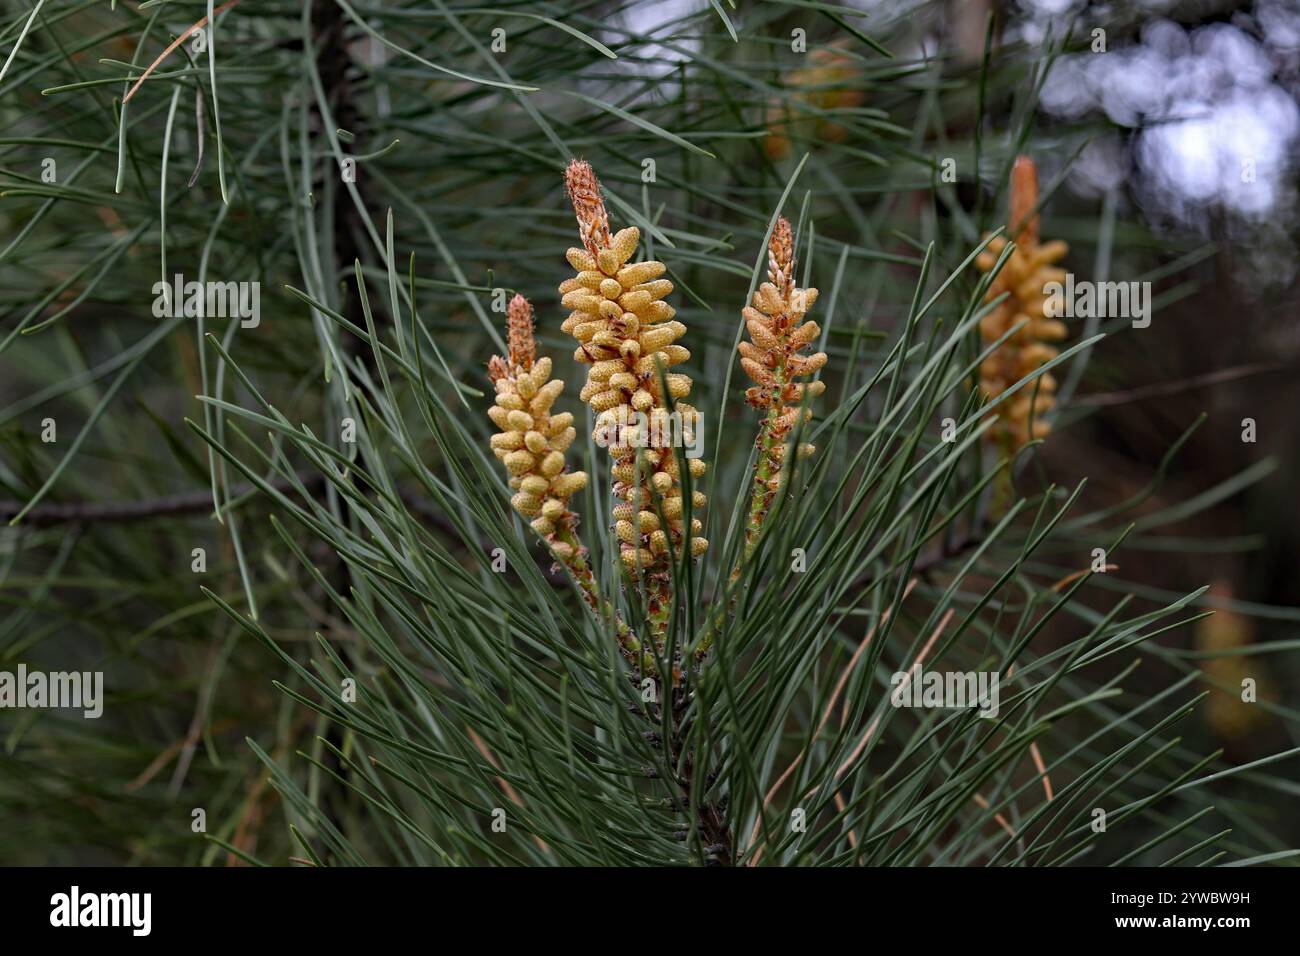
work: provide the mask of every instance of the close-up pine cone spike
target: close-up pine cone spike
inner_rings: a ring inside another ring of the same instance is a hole
[[[768,281],[761,284],[742,313],[750,340],[739,343],[742,368],[755,383],[745,392],[748,404],[765,412],[757,440],[758,449],[746,543],[752,546],[781,484],[791,433],[800,420],[809,421],[813,416],[805,401],[824,393],[825,382],[809,379],[827,363],[824,351],[805,356],[804,351],[821,333],[816,322],[804,319],[818,297],[817,288],[799,288],[795,282],[795,258],[793,234],[789,221],[781,216],[776,222],[769,243]],[[808,456],[816,449],[806,442],[799,447],[799,455]]]
[[[495,402],[487,414],[500,431],[489,439],[493,454],[504,463],[510,476],[511,504],[547,544],[558,563],[570,572],[588,606],[613,629],[614,635],[629,660],[649,665],[635,634],[601,592],[587,559],[587,551],[577,533],[578,516],[569,506],[569,499],[588,485],[588,475],[582,471],[567,471],[565,454],[577,435],[571,412],[552,413],[553,405],[564,389],[563,380],[551,378],[553,362],[549,357],[536,357],[533,307],[524,296],[516,294],[508,305],[508,357],[494,356],[487,366],[496,391]]]
[[[487,367],[496,390],[495,403],[487,413],[500,432],[491,437],[491,448],[510,473],[511,503],[561,559],[571,557],[577,549],[574,534],[578,518],[568,505],[571,496],[586,487],[589,478],[584,471],[566,471],[565,453],[576,437],[572,413],[552,414],[552,406],[565,387],[562,379],[551,379],[552,359],[536,356],[532,306],[522,295],[516,295],[508,306],[508,357],[494,356]]]
[[[985,396],[992,400],[1056,356],[1059,350],[1051,344],[1067,337],[1066,325],[1048,314],[1048,283],[1065,281],[1066,272],[1055,265],[1069,252],[1064,241],[1041,242],[1039,235],[1037,170],[1033,159],[1022,155],[1015,160],[1011,175],[1008,227],[1015,248],[989,287],[984,301],[990,302],[1006,292],[1006,298],[980,321],[980,332],[986,348],[1021,323],[1025,323],[980,364],[980,387]],[[997,423],[986,434],[986,438],[1012,453],[1030,441],[1047,435],[1051,426],[1041,417],[1054,407],[1057,384],[1050,372],[1023,386],[1016,395],[996,408]],[[985,273],[993,270],[1009,239],[996,235],[976,258],[976,267]]]
[[[660,261],[630,262],[640,240],[640,230],[631,226],[612,234],[598,180],[588,162],[573,160],[566,172],[566,189],[574,208],[583,245],[569,249],[566,258],[577,274],[559,286],[563,306],[571,311],[560,327],[579,342],[574,359],[589,366],[587,380],[580,394],[595,414],[596,437],[612,454],[613,492],[622,501],[612,510],[623,564],[632,575],[641,574],[649,585],[652,617],[665,615],[671,556],[680,555],[688,538],[691,556],[701,556],[708,546],[699,519],[690,517],[692,509],[704,505],[706,496],[695,490],[690,506],[685,505],[677,451],[665,436],[676,435],[689,446],[698,420],[698,410],[680,401],[688,396],[693,383],[687,375],[667,370],[690,359],[689,351],[676,343],[686,332],[685,324],[674,319],[675,311],[664,299],[673,288]],[[688,458],[688,468],[695,479],[705,474],[706,466],[700,458]],[[654,500],[659,497],[668,527],[662,527]]]

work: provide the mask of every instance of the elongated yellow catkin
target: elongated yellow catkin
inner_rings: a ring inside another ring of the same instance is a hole
[[[509,485],[515,492],[511,500],[514,509],[526,518],[560,558],[572,556],[574,545],[561,539],[576,526],[577,515],[568,508],[569,498],[587,485],[587,473],[566,471],[565,453],[576,436],[571,413],[552,414],[552,406],[564,387],[562,381],[551,378],[552,362],[549,357],[536,358],[532,307],[524,297],[517,294],[508,306],[508,358],[494,356],[487,367],[496,390],[496,401],[487,413],[499,430],[491,439],[491,448],[510,473]]]
[[[801,418],[810,420],[813,412],[803,403],[823,393],[826,384],[810,378],[827,363],[826,353],[804,354],[806,348],[821,334],[817,322],[804,320],[819,294],[816,288],[800,289],[795,283],[795,257],[792,228],[783,216],[776,222],[769,245],[768,279],[753,295],[752,304],[741,310],[750,341],[740,342],[741,366],[755,384],[745,392],[750,406],[767,411],[757,439],[758,449],[746,542],[752,544],[780,487],[789,451],[788,437]],[[814,453],[813,445],[803,444],[798,451],[802,456]]]
[[[640,231],[631,226],[612,234],[598,181],[589,163],[574,160],[566,170],[566,185],[578,222],[582,247],[568,249],[567,258],[576,274],[559,286],[563,306],[571,311],[560,328],[579,342],[574,359],[590,367],[581,395],[596,415],[596,437],[612,454],[613,493],[622,501],[613,511],[623,564],[630,573],[644,575],[650,584],[651,617],[665,611],[671,558],[687,546],[696,557],[708,549],[699,520],[691,517],[692,510],[704,504],[704,494],[694,491],[690,505],[685,504],[675,442],[692,446],[699,412],[683,402],[693,385],[690,377],[669,370],[689,359],[689,351],[676,343],[687,331],[665,299],[674,286],[662,277],[666,267],[659,261],[630,262],[640,240]],[[707,470],[701,458],[687,458],[690,474],[697,479]],[[662,500],[663,524],[654,504],[656,496]]]
[[[563,390],[563,381],[551,379],[552,359],[536,356],[533,309],[524,296],[516,295],[508,306],[508,357],[493,356],[487,367],[496,390],[496,401],[487,413],[499,430],[491,439],[492,450],[508,469],[510,488],[515,491],[510,503],[547,543],[558,563],[569,571],[589,607],[610,626],[627,659],[645,670],[653,670],[653,658],[645,653],[638,638],[611,603],[603,597],[587,559],[587,552],[577,534],[578,516],[568,507],[570,497],[588,485],[586,472],[566,470],[565,453],[576,437],[572,414],[551,412],[554,403]]]
[[[1051,343],[1065,339],[1068,330],[1060,320],[1047,315],[1048,283],[1065,281],[1066,272],[1054,265],[1066,255],[1069,247],[1062,241],[1040,242],[1038,218],[1034,210],[1038,202],[1038,178],[1035,164],[1028,156],[1019,156],[1012,169],[1008,226],[1016,247],[988,289],[986,303],[1007,292],[1007,298],[980,321],[981,337],[986,344],[995,342],[1022,321],[1026,323],[980,364],[980,386],[986,397],[996,397],[1059,353]],[[985,433],[987,439],[1013,452],[1051,429],[1041,417],[1054,406],[1057,384],[1050,372],[1042,374],[1035,383],[1028,383],[1012,398],[996,408],[996,424]],[[1006,237],[998,236],[976,258],[977,269],[990,272],[1008,243]]]

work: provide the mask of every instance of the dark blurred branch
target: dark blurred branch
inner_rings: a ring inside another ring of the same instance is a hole
[[[210,489],[205,491],[162,496],[135,501],[75,502],[41,503],[28,511],[20,524],[33,527],[48,527],[71,523],[101,523],[146,520],[159,517],[198,514],[212,509],[213,498]],[[24,501],[0,500],[0,522],[9,522],[26,507]],[[255,490],[255,486],[249,483],[234,486],[229,490],[232,498],[241,497]],[[323,476],[304,476],[303,481],[309,491],[324,485]],[[283,478],[270,483],[279,491],[291,491],[295,486]]]
[[[162,496],[135,501],[75,502],[42,503],[29,510],[19,524],[23,527],[51,527],[69,524],[97,524],[151,520],[156,518],[203,514],[212,510],[211,490]],[[463,540],[458,528],[425,498],[403,492],[401,496],[404,503],[438,529],[459,540]],[[536,558],[540,570],[552,585],[566,585],[567,577],[553,569],[549,555],[539,554]],[[25,507],[24,501],[0,500],[0,524],[7,523]],[[324,489],[325,480],[322,474],[301,475],[298,481],[309,494],[315,494]],[[229,499],[236,499],[257,491],[257,487],[250,483],[243,483],[229,488]],[[286,479],[277,479],[268,483],[279,492],[291,492],[299,485]],[[491,542],[480,540],[478,546],[487,552],[494,546]]]
[[[922,576],[926,575],[937,566],[962,555],[980,545],[983,540],[982,535],[967,533],[954,542],[945,542],[943,547],[926,556],[919,558],[913,567],[913,574]]]
[[[1076,405],[1105,406],[1123,404],[1152,397],[1173,394],[1203,386],[1217,384],[1285,369],[1285,363],[1273,362],[1248,365],[1225,369],[1173,382],[1159,383],[1129,390],[1080,396],[1075,399]]]

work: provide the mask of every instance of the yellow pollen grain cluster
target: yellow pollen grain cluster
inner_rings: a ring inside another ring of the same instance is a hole
[[[745,396],[752,407],[769,410],[758,440],[761,453],[769,458],[769,467],[759,476],[772,493],[779,487],[781,466],[787,453],[786,438],[802,417],[811,420],[812,409],[803,407],[804,397],[815,398],[826,390],[821,380],[800,382],[816,373],[828,362],[826,353],[803,354],[803,350],[819,336],[820,330],[816,322],[804,319],[818,297],[817,288],[800,289],[794,282],[795,260],[791,225],[783,216],[777,220],[769,245],[768,280],[753,295],[752,304],[741,310],[750,340],[739,344],[742,368],[756,384],[748,389]],[[814,447],[806,443],[799,449],[802,455],[812,454]]]
[[[566,185],[577,216],[583,247],[568,249],[567,258],[577,275],[561,284],[562,305],[571,311],[561,328],[579,342],[574,359],[589,366],[587,380],[580,394],[596,415],[596,435],[609,436],[614,429],[623,439],[608,445],[613,461],[614,492],[623,501],[613,509],[622,560],[629,571],[666,576],[671,554],[680,552],[689,536],[691,555],[698,556],[707,549],[707,541],[698,535],[702,522],[689,516],[692,509],[704,505],[705,495],[694,491],[690,507],[685,506],[676,449],[653,438],[671,434],[669,397],[681,425],[683,441],[690,442],[698,411],[680,401],[689,395],[693,381],[686,375],[669,370],[691,358],[687,349],[677,343],[687,330],[665,299],[674,286],[664,276],[665,264],[657,261],[630,262],[641,237],[633,226],[611,234],[596,175],[587,162],[573,161],[566,173]],[[702,460],[692,457],[687,463],[692,477],[700,478],[707,468]],[[653,502],[659,495],[667,527],[662,527]],[[641,443],[633,441],[639,423],[649,432]]]
[[[1018,324],[1025,323],[980,365],[981,390],[990,398],[996,397],[1058,354],[1058,349],[1048,343],[1063,340],[1068,332],[1062,322],[1045,314],[1049,295],[1046,288],[1050,282],[1065,282],[1066,272],[1055,266],[1069,251],[1064,241],[1040,242],[1037,217],[1033,211],[1038,201],[1037,171],[1032,160],[1023,155],[1013,164],[1009,224],[1017,245],[987,291],[986,303],[1007,292],[1007,298],[980,321],[981,336],[986,345],[995,342]],[[1044,373],[1034,382],[1025,384],[1015,396],[995,409],[997,424],[986,433],[987,438],[1014,451],[1051,430],[1041,416],[1054,407],[1057,384],[1051,373]],[[976,259],[977,268],[985,272],[992,271],[1008,240],[1001,236],[993,238]]]
[[[560,558],[570,556],[573,546],[555,538],[558,532],[573,529],[577,516],[567,507],[570,497],[587,486],[587,473],[566,471],[565,453],[576,437],[571,413],[552,414],[552,406],[563,390],[563,381],[551,378],[552,360],[548,357],[535,358],[532,308],[524,297],[516,295],[509,305],[509,358],[494,357],[488,366],[496,391],[495,403],[487,413],[500,432],[491,437],[491,448],[510,473],[509,485],[514,491],[512,505],[550,545]]]

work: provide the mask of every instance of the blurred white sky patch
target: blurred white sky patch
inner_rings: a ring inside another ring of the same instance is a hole
[[[1019,0],[1019,5],[1026,14],[1031,17],[1060,16],[1077,12],[1087,4],[1081,0]]]
[[[648,70],[667,74],[675,69],[678,62],[689,59],[690,53],[699,47],[699,41],[694,34],[701,28],[699,19],[688,25],[686,21],[693,15],[708,11],[716,22],[707,25],[708,29],[726,30],[707,0],[646,0],[623,9],[620,26],[635,33],[669,41],[672,48],[653,43],[638,46],[633,53],[639,58],[643,58],[634,68],[642,74]],[[650,61],[662,61],[659,66]],[[724,9],[731,10],[725,3]]]
[[[1041,105],[1046,111],[1073,120],[1100,113],[1118,126],[1133,130],[1131,156],[1114,137],[1100,137],[1084,152],[1071,184],[1086,194],[1104,191],[1130,180],[1140,202],[1152,211],[1188,224],[1203,223],[1220,210],[1254,221],[1276,214],[1294,203],[1292,159],[1300,132],[1300,112],[1293,94],[1296,49],[1300,49],[1300,0],[1261,0],[1252,16],[1187,30],[1169,19],[1155,19],[1142,26],[1137,43],[1110,46],[1108,52],[1073,54],[1057,62],[1044,88]],[[1077,12],[1076,0],[1019,0],[1026,10],[1038,15]],[[1088,36],[1093,24],[1076,21],[1075,36]]]
[[[1277,86],[1270,85],[1252,90],[1236,89],[1211,104],[1206,104],[1206,115],[1143,131],[1139,140],[1139,160],[1157,179],[1158,184],[1176,197],[1200,204],[1216,199],[1228,208],[1252,218],[1262,218],[1280,204],[1289,179],[1289,158],[1297,136],[1298,116],[1295,101]],[[1192,218],[1188,209],[1179,218]]]
[[[1259,24],[1266,43],[1275,50],[1288,50],[1292,51],[1300,49],[1300,4],[1292,0],[1263,0],[1255,6],[1255,17]]]

